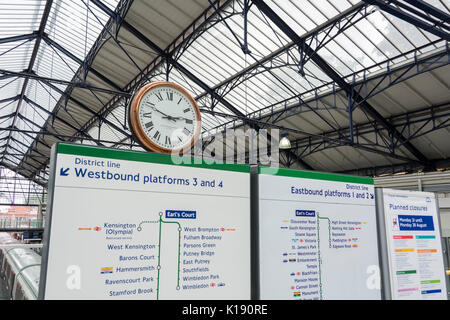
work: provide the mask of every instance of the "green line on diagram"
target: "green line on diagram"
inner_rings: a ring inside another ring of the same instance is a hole
[[[178,238],[179,236],[178,245],[178,268],[177,285],[176,289],[179,290],[180,288],[180,272],[181,250],[181,233],[182,229],[180,223],[173,221],[164,221],[162,218],[163,213],[161,212],[158,214],[160,215],[159,220],[149,221],[144,221],[140,222],[137,228],[138,232],[142,230],[142,225],[146,223],[159,223],[158,246],[158,263],[157,268],[158,272],[157,279],[157,287],[156,289],[157,295],[156,299],[159,300],[159,284],[161,264],[160,265],[161,259],[161,249],[162,227],[162,223],[171,224],[178,224]]]
[[[321,263],[322,263],[320,255],[320,219],[327,220],[328,220],[329,241],[329,246],[331,249],[331,220],[327,217],[320,217],[318,213],[317,216],[317,235],[318,243],[317,241],[318,247],[318,258],[319,278],[319,287],[320,299],[321,301],[323,297],[322,292],[322,286],[321,267]]]
[[[175,221],[163,221],[161,217],[160,219],[160,222],[170,224],[170,223],[177,224],[178,226],[179,237],[178,246],[178,271],[177,286],[177,290],[181,289],[180,288],[180,269],[181,251],[181,231],[182,229],[180,223],[179,223]]]

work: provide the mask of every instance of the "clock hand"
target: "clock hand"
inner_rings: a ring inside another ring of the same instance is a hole
[[[172,117],[173,119],[182,120],[192,120],[184,117],[178,116],[180,117]]]
[[[164,118],[164,116],[161,118],[171,120],[173,121],[176,121],[175,117],[173,117],[168,115],[166,116]]]
[[[171,118],[171,117],[166,114],[155,107],[151,106],[149,107],[151,108],[158,112],[162,114],[166,117]]]

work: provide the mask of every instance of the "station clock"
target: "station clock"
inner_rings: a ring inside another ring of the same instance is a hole
[[[201,128],[201,116],[197,103],[187,91],[179,85],[169,82],[154,82],[146,85],[139,89],[132,99],[129,110],[129,122],[132,133],[143,148],[150,151],[166,154],[179,153],[184,152],[193,147],[200,134]]]

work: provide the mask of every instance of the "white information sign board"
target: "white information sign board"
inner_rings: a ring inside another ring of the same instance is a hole
[[[271,174],[271,168],[260,168],[259,183],[260,281],[260,299],[296,299],[301,300],[336,299],[381,299],[380,280],[377,244],[376,214],[374,196],[373,179],[294,170],[280,169],[275,174]]]
[[[46,238],[41,290],[41,298],[50,299],[250,299],[250,188],[249,167],[242,165],[173,165],[170,156],[125,151],[66,144],[58,144],[54,157],[53,185],[50,192],[51,202],[48,225],[49,233]]]
[[[440,233],[437,204],[434,193],[387,189],[383,189],[384,213],[386,233],[392,299],[399,299],[403,300],[412,299],[416,300],[437,299],[447,299],[447,294]]]

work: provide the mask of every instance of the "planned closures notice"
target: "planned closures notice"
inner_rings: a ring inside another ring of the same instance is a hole
[[[281,169],[275,174],[270,174],[270,169],[260,167],[259,184],[260,239],[260,294],[262,299],[289,299],[308,300],[331,299],[380,299],[379,276],[374,189],[371,179]]]
[[[417,192],[383,189],[383,197],[387,240],[388,246],[391,283],[391,291],[393,299],[399,299],[403,300],[410,299],[434,299],[447,299],[447,293],[445,279],[437,206],[434,193]]]
[[[250,234],[249,167],[240,165],[173,165],[169,156],[60,144],[57,153],[47,269],[45,283],[45,299],[250,299]]]

